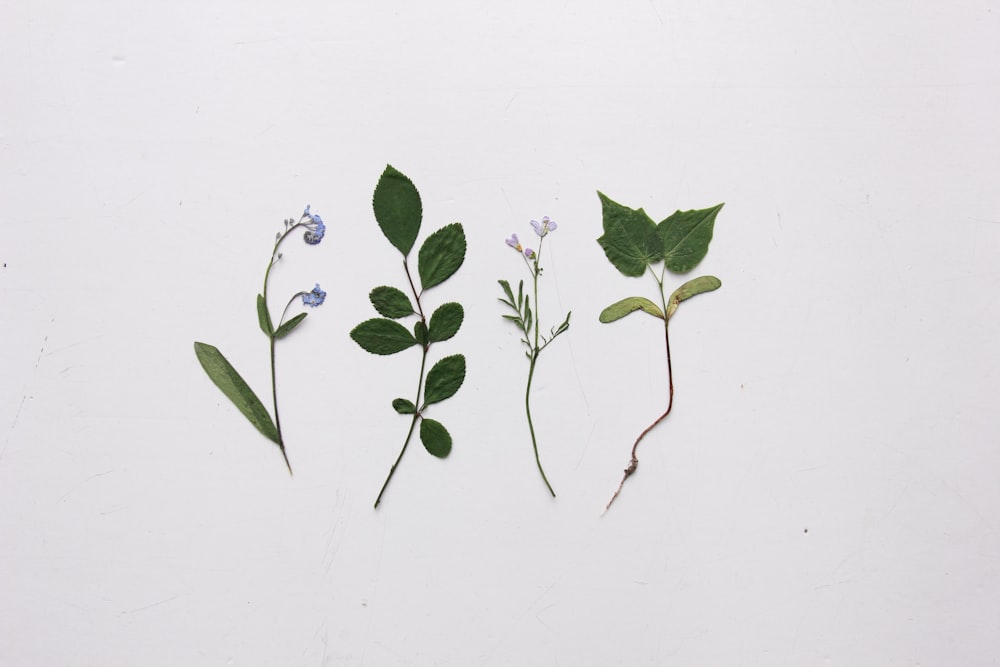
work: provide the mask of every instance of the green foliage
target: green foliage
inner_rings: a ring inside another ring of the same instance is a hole
[[[308,315],[308,313],[304,312],[297,315],[283,324],[275,331],[274,336],[275,339],[280,339],[285,337],[303,321]]]
[[[402,398],[397,398],[392,401],[392,406],[395,411],[400,414],[416,414],[416,408],[412,401]]]
[[[440,342],[450,339],[457,333],[463,322],[464,316],[464,309],[460,304],[453,302],[443,304],[435,310],[430,319],[428,337],[430,342]]]
[[[263,294],[257,294],[257,307],[258,319],[261,330],[269,337],[273,335],[273,326],[266,304]]]
[[[197,358],[210,379],[253,425],[261,433],[273,442],[279,443],[279,436],[273,421],[263,404],[235,369],[215,346],[195,341],[194,347]]]
[[[641,310],[651,315],[660,319],[664,319],[663,310],[653,302],[643,297],[629,297],[619,301],[604,309],[599,316],[599,321],[603,323],[607,323],[615,321],[624,317],[638,310]]]
[[[381,355],[392,355],[419,343],[405,327],[393,320],[381,318],[373,318],[359,324],[350,333],[351,338],[368,352]]]
[[[431,234],[424,242],[418,254],[418,272],[420,277],[422,289],[427,290],[441,283],[453,275],[461,266],[464,261],[467,245],[464,229],[460,223],[452,223]]]
[[[384,235],[404,256],[408,255],[413,246],[420,229],[422,214],[422,205],[418,191],[410,179],[391,166],[387,165],[377,184],[373,197],[373,208],[376,219]]]
[[[413,306],[406,294],[397,288],[388,286],[381,286],[373,289],[369,295],[370,300],[377,312],[387,318],[397,319],[414,314]]]
[[[717,278],[713,276],[702,276],[686,282],[673,292],[667,304],[667,318],[672,317],[680,302],[702,293],[717,290],[721,285],[721,281]]]
[[[724,203],[708,209],[683,211],[677,211],[657,225],[657,233],[662,242],[663,256],[667,268],[674,273],[685,273],[693,269],[706,255],[713,235],[715,220]]]
[[[647,267],[662,258],[662,246],[656,235],[656,226],[651,218],[641,209],[632,209],[617,203],[598,191],[602,206],[604,234],[598,240],[607,257],[618,270],[626,276],[635,277],[642,276]]]
[[[454,395],[464,382],[466,371],[466,362],[464,356],[460,354],[443,357],[433,367],[427,375],[424,400],[425,406],[442,401]]]
[[[435,457],[444,458],[448,456],[452,447],[452,439],[449,433],[441,423],[432,419],[425,419],[421,421],[420,432],[420,438],[426,450]]]

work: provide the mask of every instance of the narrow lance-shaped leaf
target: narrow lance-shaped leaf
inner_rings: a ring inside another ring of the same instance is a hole
[[[721,281],[717,278],[713,276],[701,276],[685,283],[679,287],[672,293],[667,305],[667,319],[669,320],[677,309],[680,302],[702,293],[717,290],[721,285]]]
[[[464,229],[460,223],[452,223],[436,231],[425,240],[420,249],[418,256],[418,272],[420,277],[422,289],[427,290],[443,282],[456,272],[464,261],[467,245]]]
[[[424,401],[426,405],[440,402],[454,395],[463,384],[466,372],[466,362],[463,355],[458,354],[445,357],[438,361],[429,372],[426,379]]]
[[[260,328],[269,338],[273,333],[273,327],[263,294],[258,294],[256,303],[257,305],[257,311]]]
[[[450,339],[455,335],[461,326],[464,318],[464,309],[460,304],[453,302],[442,304],[430,317],[428,337],[430,342],[438,342]]]
[[[660,319],[664,319],[663,313],[660,307],[650,300],[643,297],[628,297],[617,302],[609,306],[602,311],[599,317],[599,321],[603,323],[609,323],[622,318],[638,310],[640,310]]]
[[[385,317],[396,319],[408,316],[415,312],[411,302],[407,295],[397,288],[389,286],[380,286],[373,289],[368,296],[377,312]]]
[[[441,423],[431,419],[423,419],[421,423],[420,432],[420,438],[426,450],[435,457],[444,458],[448,456],[452,447],[452,439],[449,433]]]
[[[275,331],[274,336],[277,340],[285,337],[305,319],[308,313],[304,312],[297,315],[283,324]]]
[[[387,355],[399,352],[417,344],[417,341],[403,325],[388,319],[374,318],[361,323],[352,330],[350,335],[363,349],[374,354]]]
[[[716,216],[724,204],[720,204],[714,207],[700,210],[677,211],[657,225],[657,232],[662,244],[662,251],[666,266],[671,271],[677,273],[685,273],[693,269],[707,254],[709,244],[712,239]]]
[[[277,430],[267,410],[259,399],[239,374],[215,346],[195,341],[194,348],[198,359],[208,376],[252,424],[266,437],[273,442],[279,443]]]
[[[509,306],[513,309],[517,309],[514,296],[512,290],[508,281],[504,280],[498,280],[498,282],[502,288],[507,298],[508,299],[497,299]]]
[[[422,216],[422,205],[418,191],[410,179],[388,164],[377,184],[373,197],[373,208],[376,219],[384,235],[405,257],[411,250],[419,232]]]
[[[609,260],[624,275],[634,277],[642,276],[648,266],[662,259],[662,247],[656,236],[656,225],[642,209],[632,209],[617,203],[598,192],[601,201],[604,233],[598,240]]]

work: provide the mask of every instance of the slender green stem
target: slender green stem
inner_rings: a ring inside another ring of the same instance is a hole
[[[537,358],[537,351],[531,355],[527,385],[525,395],[525,408],[537,466],[542,478],[552,497],[557,497],[548,480],[541,463],[531,414],[530,403],[530,393],[534,370]]]
[[[639,463],[636,454],[638,445],[649,432],[668,416],[671,411],[674,395],[674,387],[672,379],[672,365],[670,348],[668,320],[664,319],[664,330],[668,372],[668,405],[664,413],[662,414],[640,434],[633,444],[630,461],[624,472],[623,478],[604,510],[607,511],[620,493],[626,480],[635,473]],[[660,290],[663,313],[666,313],[666,300],[663,288],[663,276],[658,278],[654,275]]]
[[[374,508],[378,508],[387,487],[403,457],[414,432],[418,419],[422,417],[420,403],[422,393],[427,357],[431,342],[422,343],[422,357],[414,404],[415,410],[411,424],[398,457],[392,466],[374,504]],[[412,293],[416,302],[419,315],[426,328],[426,321],[420,300],[420,296],[417,291],[410,272],[405,256],[403,264]]]

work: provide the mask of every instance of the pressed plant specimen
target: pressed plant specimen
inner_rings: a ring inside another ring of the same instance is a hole
[[[531,412],[531,388],[537,362],[541,352],[561,334],[568,330],[571,313],[567,313],[565,320],[557,327],[550,328],[548,336],[542,335],[539,314],[538,285],[542,271],[541,262],[542,250],[546,236],[557,228],[557,223],[546,215],[541,221],[531,220],[530,223],[538,238],[538,250],[522,246],[516,233],[506,240],[507,245],[515,250],[525,263],[532,278],[532,295],[524,294],[524,280],[519,281],[516,298],[509,282],[505,280],[498,280],[505,296],[499,299],[516,314],[506,314],[501,317],[514,323],[522,333],[521,341],[526,348],[525,353],[529,363],[524,403],[526,415],[537,467],[543,481],[552,497],[556,495],[544,471],[539,454],[537,439]]]
[[[662,321],[666,353],[668,398],[666,410],[641,432],[632,447],[630,460],[620,483],[607,505],[606,511],[618,496],[628,478],[635,473],[638,466],[637,447],[644,437],[670,414],[673,404],[674,392],[669,323],[681,302],[698,294],[715,290],[721,286],[721,281],[713,276],[702,276],[683,283],[667,297],[664,286],[667,273],[684,274],[690,272],[705,256],[712,238],[715,220],[723,204],[700,210],[678,211],[656,224],[643,209],[633,209],[615,202],[600,192],[604,233],[598,240],[608,259],[623,275],[638,278],[648,273],[658,286],[659,305],[646,297],[628,297],[609,306],[598,316],[602,323],[613,322],[639,310]]]
[[[366,320],[355,327],[350,334],[353,340],[370,354],[391,355],[416,346],[421,350],[420,368],[414,399],[395,398],[390,405],[398,414],[411,416],[410,425],[401,449],[374,503],[377,508],[409,444],[418,423],[421,442],[430,454],[439,458],[448,457],[452,447],[452,437],[442,423],[426,417],[428,407],[453,396],[463,384],[466,372],[465,356],[456,354],[439,359],[425,374],[429,353],[433,345],[450,339],[457,333],[464,319],[464,311],[460,303],[448,302],[437,307],[429,316],[425,295],[426,291],[439,285],[452,276],[463,265],[467,244],[461,223],[450,223],[428,236],[420,247],[417,258],[418,289],[408,259],[418,236],[422,220],[422,204],[418,191],[410,179],[390,165],[384,170],[374,192],[373,207],[376,220],[385,237],[402,254],[402,267],[409,295],[399,288],[385,285],[374,288],[368,296],[373,306],[382,317]],[[416,317],[411,331],[397,320]]]
[[[284,339],[304,321],[308,313],[302,312],[286,320],[289,310],[298,298],[304,306],[317,307],[323,304],[326,294],[317,282],[312,290],[297,292],[289,298],[276,325],[271,317],[268,301],[271,271],[282,259],[281,244],[295,231],[304,229],[302,238],[307,245],[314,246],[319,244],[325,235],[326,227],[321,217],[311,211],[307,206],[298,220],[290,218],[284,221],[284,230],[277,233],[265,273],[262,292],[257,295],[256,303],[259,326],[269,341],[271,376],[271,392],[274,415],[273,420],[261,401],[235,369],[216,347],[202,342],[194,342],[196,356],[209,377],[251,423],[266,437],[277,445],[291,475],[292,469],[288,457],[281,427],[277,396],[276,359],[275,351],[277,341]]]

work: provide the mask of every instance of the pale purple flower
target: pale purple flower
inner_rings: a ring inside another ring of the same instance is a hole
[[[530,260],[531,260],[535,259],[536,255],[535,251],[533,249],[529,248],[525,248],[523,252],[524,256]]]
[[[510,238],[506,239],[506,244],[517,251],[522,253],[523,248],[519,241],[518,237],[515,232]]]
[[[541,221],[531,220],[530,223],[537,235],[541,237],[545,236],[548,232],[553,231],[558,227],[555,221],[550,219],[548,216],[544,216]]]

